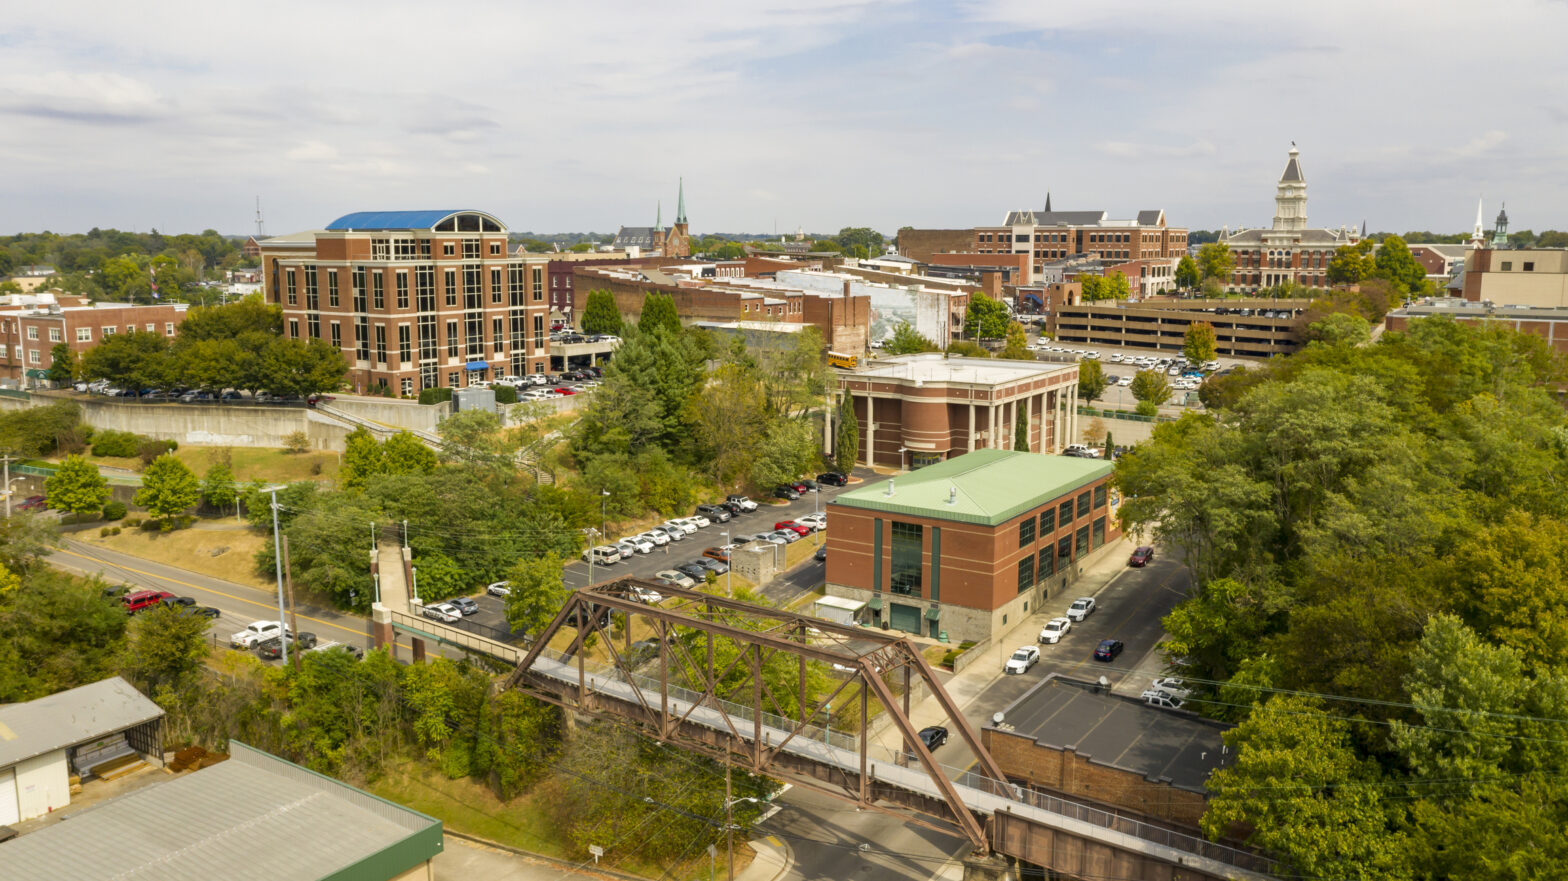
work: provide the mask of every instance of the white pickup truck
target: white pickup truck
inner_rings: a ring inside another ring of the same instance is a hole
[[[283,631],[281,623],[277,621],[254,621],[244,629],[233,634],[230,639],[230,646],[239,649],[252,649],[260,642],[280,636]]]

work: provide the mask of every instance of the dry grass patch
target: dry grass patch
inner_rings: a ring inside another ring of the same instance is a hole
[[[271,537],[229,520],[199,522],[190,528],[165,533],[126,527],[119,535],[101,537],[94,531],[79,532],[74,537],[84,542],[134,556],[264,590],[274,590],[274,583],[255,574],[254,555]],[[222,548],[228,549],[215,555]]]

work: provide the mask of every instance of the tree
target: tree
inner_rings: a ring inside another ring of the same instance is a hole
[[[251,294],[231,304],[190,309],[178,328],[177,344],[186,344],[198,341],[215,340],[232,340],[250,331],[270,336],[281,336],[283,329],[282,306],[267,304],[260,294]]]
[[[1083,400],[1092,402],[1100,398],[1103,394],[1108,384],[1102,365],[1098,359],[1085,359],[1078,364],[1078,387],[1079,395]]]
[[[813,468],[819,457],[818,449],[820,436],[812,422],[798,418],[777,420],[770,425],[758,451],[750,476],[753,483],[759,486],[773,486],[795,478]]]
[[[1015,321],[1009,323],[1006,336],[1006,344],[998,356],[1005,359],[1022,360],[1035,360],[1034,353],[1029,349],[1026,331],[1021,323]]]
[[[389,474],[424,474],[432,471],[438,466],[438,459],[435,452],[411,432],[404,430],[391,435],[381,446],[383,472]]]
[[[494,413],[481,410],[465,410],[453,414],[441,422],[437,430],[442,439],[441,458],[446,461],[461,463],[472,467],[501,468],[509,464],[512,453],[502,432],[500,418]]]
[[[1197,287],[1201,280],[1201,274],[1197,265],[1190,254],[1184,254],[1179,261],[1175,272],[1174,279],[1178,288],[1184,290],[1191,290]]]
[[[1354,245],[1343,245],[1337,248],[1326,269],[1326,276],[1328,283],[1336,285],[1347,285],[1356,284],[1372,274],[1375,268],[1370,255],[1373,244],[1369,238]]]
[[[209,622],[202,616],[182,613],[177,607],[163,606],[137,614],[128,628],[122,663],[128,677],[141,691],[156,696],[164,688],[174,688],[201,668],[209,652],[209,644],[206,634]]]
[[[1320,341],[1331,346],[1344,345],[1355,346],[1364,344],[1370,340],[1370,326],[1367,320],[1358,315],[1342,312],[1336,312],[1309,324],[1306,333],[1307,340]]]
[[[1111,433],[1107,431],[1104,443],[1104,461],[1112,461],[1115,457],[1115,447]]]
[[[167,518],[179,514],[198,503],[201,495],[200,485],[194,473],[182,462],[169,452],[158,458],[143,471],[142,486],[136,493],[133,500],[136,505],[146,508],[154,518]]]
[[[971,294],[965,317],[965,333],[970,337],[976,339],[996,339],[1004,337],[1011,317],[1005,304],[988,296],[984,292],[976,291]]]
[[[844,394],[841,399],[837,423],[835,450],[835,461],[838,471],[847,475],[852,471],[858,459],[859,425],[855,414],[852,395]]]
[[[1403,292],[1421,292],[1426,286],[1426,270],[1415,258],[1402,238],[1396,235],[1385,238],[1375,253],[1373,260],[1376,275],[1393,283]]]
[[[163,334],[138,330],[122,334],[112,334],[84,353],[80,363],[80,375],[86,379],[105,379],[129,389],[165,387],[171,384],[173,370],[168,339]]]
[[[1014,431],[1014,438],[1013,451],[1030,452],[1029,423],[1022,408],[1015,408],[1016,412]]]
[[[370,477],[384,472],[384,453],[381,443],[363,426],[358,426],[345,437],[345,447],[339,472],[339,484],[344,490],[351,491],[363,490]]]
[[[68,456],[55,473],[45,480],[45,488],[51,508],[71,512],[79,519],[83,515],[99,511],[111,494],[106,480],[97,468],[80,455]]]
[[[1105,280],[1102,276],[1092,275],[1084,275],[1077,278],[1080,289],[1080,295],[1085,302],[1093,302],[1106,299],[1103,291]]]
[[[1197,265],[1204,280],[1214,279],[1223,284],[1227,282],[1234,269],[1234,257],[1227,245],[1221,242],[1213,242],[1200,247],[1196,261]]]
[[[1113,271],[1104,277],[1104,282],[1101,287],[1102,299],[1125,300],[1131,296],[1131,289],[1128,280],[1124,274],[1118,271]]]
[[[77,358],[68,343],[62,342],[54,345],[51,349],[51,362],[47,372],[47,379],[61,385],[72,382],[77,364]]]
[[[622,329],[622,321],[613,292],[603,289],[596,289],[588,292],[586,301],[580,323],[580,327],[585,333],[619,335]]]
[[[645,295],[644,305],[638,321],[638,329],[645,334],[651,334],[660,329],[672,335],[679,335],[681,328],[679,316],[675,306],[673,295],[650,292]]]
[[[934,342],[918,333],[910,323],[906,321],[898,324],[894,329],[892,337],[883,344],[882,349],[883,353],[889,355],[897,355],[936,351],[940,349]]]
[[[227,462],[216,461],[209,468],[201,483],[201,496],[209,504],[221,511],[238,501],[238,490],[231,467]]]
[[[513,632],[537,635],[555,616],[565,604],[570,594],[562,581],[563,563],[560,557],[552,552],[538,558],[520,560],[506,574],[510,591],[506,601],[506,619]]]
[[[1197,321],[1190,324],[1184,336],[1183,355],[1190,364],[1200,364],[1213,360],[1217,357],[1216,336],[1213,326],[1206,322]]]
[[[1164,374],[1155,370],[1139,370],[1134,375],[1130,390],[1137,401],[1151,403],[1157,406],[1165,403],[1172,397],[1172,391]]]
[[[310,451],[310,440],[308,434],[303,430],[296,430],[284,436],[285,449],[288,453],[298,455]]]

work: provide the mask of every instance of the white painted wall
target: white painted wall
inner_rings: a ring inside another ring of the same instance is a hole
[[[17,796],[22,820],[42,815],[52,810],[69,805],[69,774],[65,749],[61,749],[18,763],[15,767]]]

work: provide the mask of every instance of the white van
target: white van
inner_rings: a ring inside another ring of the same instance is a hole
[[[621,554],[614,546],[600,545],[585,550],[582,555],[582,559],[586,562],[590,561],[597,565],[608,565],[621,561]]]

